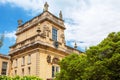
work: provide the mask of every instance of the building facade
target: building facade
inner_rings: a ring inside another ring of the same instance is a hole
[[[63,58],[73,52],[78,54],[82,53],[80,51],[75,48],[72,48],[66,45],[65,40],[64,30],[66,29],[62,17],[62,13],[60,10],[59,17],[57,17],[48,11],[49,4],[45,3],[43,11],[40,15],[37,16],[23,24],[22,25],[22,20],[19,20],[18,23],[19,24],[18,29],[16,33],[17,39],[16,38],[16,43],[12,46],[10,47],[10,51],[9,55],[11,56],[11,60],[10,75],[14,76],[15,75],[25,76],[26,75],[34,75],[38,76],[44,80],[48,80],[54,78],[55,74],[60,71],[60,66],[59,68],[58,62]]]
[[[9,56],[1,54],[0,55],[0,75],[9,75],[9,69],[10,71],[9,66],[10,60]]]

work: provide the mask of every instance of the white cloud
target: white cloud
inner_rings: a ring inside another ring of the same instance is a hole
[[[119,11],[120,5],[119,7],[120,1],[118,0],[89,0],[89,6],[88,4],[84,5],[86,7],[79,9],[71,8],[70,12],[67,11],[66,13],[66,17],[69,18],[73,19],[74,22],[77,22],[77,25],[69,24],[71,23],[66,23],[67,28],[66,33],[67,37],[66,35],[67,40],[74,40],[78,41],[78,45],[83,47],[88,46],[95,45],[97,44],[102,40],[111,32],[116,31],[120,31],[120,9]],[[80,43],[79,41],[83,41],[85,43]],[[119,5],[113,4],[113,3],[113,2],[118,4]]]
[[[73,40],[77,41],[79,46],[83,47],[88,46],[95,45],[97,44],[102,40],[111,32],[116,31],[120,31],[120,4],[120,0],[73,0],[75,1],[71,0],[0,0],[0,3],[5,4],[5,3],[9,3],[13,6],[17,6],[22,8],[28,11],[31,10],[33,13],[33,15],[36,11],[38,14],[38,12],[43,10],[43,6],[46,1],[48,2],[50,7],[49,8],[50,12],[55,13],[53,14],[58,15],[60,9],[61,11],[62,9],[64,20],[65,18],[65,24],[67,29],[66,30],[66,40],[69,41]],[[80,43],[81,41],[85,43]],[[71,44],[73,44],[72,42]]]
[[[16,39],[16,34],[15,36],[16,31],[11,31],[13,32],[5,32],[4,34],[6,39],[7,38],[12,39]]]
[[[5,3],[9,3],[12,6],[14,7],[15,6],[16,7],[17,6],[17,7],[20,7],[26,10],[33,10],[33,11],[38,9],[38,7],[40,8],[41,5],[42,3],[42,1],[39,0],[0,0],[1,3],[5,4]],[[39,3],[40,3],[40,4]],[[38,5],[39,4],[39,5]]]

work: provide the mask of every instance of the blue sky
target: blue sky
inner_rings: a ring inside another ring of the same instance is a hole
[[[17,25],[17,20],[20,19],[22,19],[24,23],[25,22],[36,16],[42,12],[44,3],[47,1],[49,5],[49,11],[55,15],[58,16],[60,10],[62,10],[63,15],[63,19],[65,20],[66,31],[65,32],[66,43],[72,47],[74,46],[74,42],[76,41],[80,49],[84,50],[86,48],[84,47],[89,47],[93,45],[96,45],[101,41],[111,32],[116,32],[120,31],[120,0],[73,0],[75,1],[71,0],[0,0],[0,34],[4,33],[5,35],[4,44],[0,50],[0,53],[7,54],[8,54],[9,50],[9,46],[13,45],[15,42],[15,32],[17,29],[18,23]]]
[[[24,19],[24,21],[26,21],[30,19],[32,17],[25,14],[27,14],[26,11],[25,11],[21,8],[17,7],[13,7],[9,4],[4,5],[0,4],[0,34],[4,33],[6,35],[4,39],[4,44],[0,50],[0,53],[8,54],[9,48],[9,46],[13,45],[15,43],[15,39],[13,34],[14,34],[17,29],[17,20],[20,19]]]
[[[39,13],[35,13],[35,14],[30,11],[31,10],[26,10],[23,8],[18,6],[14,6],[9,3],[5,3],[7,4],[0,4],[0,34],[3,34],[4,32],[5,36],[3,45],[0,50],[0,53],[7,54],[9,53],[9,47],[13,45],[14,43],[15,45],[15,40],[16,40],[14,35],[16,30],[17,30],[18,24],[17,25],[17,20],[20,19],[24,20],[24,22],[25,22],[33,18],[33,17],[39,15],[37,14],[41,14],[40,10]],[[70,45],[68,41],[67,43],[69,45]]]

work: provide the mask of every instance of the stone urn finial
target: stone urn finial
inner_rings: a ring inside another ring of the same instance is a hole
[[[74,48],[77,49],[77,43],[75,41]]]
[[[17,21],[19,26],[22,25],[22,21],[23,23],[22,19],[20,19]]]
[[[60,19],[62,19],[62,11],[60,11],[59,16]]]
[[[48,11],[48,8],[49,6],[47,2],[45,2],[43,11]]]

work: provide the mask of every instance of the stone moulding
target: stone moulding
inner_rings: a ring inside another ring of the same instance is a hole
[[[70,50],[66,49],[59,48],[56,50],[53,45],[52,47],[50,44],[42,42],[43,41],[37,41],[31,44],[26,45],[23,47],[18,48],[11,51],[10,51],[9,55],[13,55],[17,53],[18,52],[23,51],[28,48],[36,45],[37,46],[33,48],[37,48],[36,47],[38,48],[43,47],[45,50],[46,46],[48,49],[52,49],[54,52],[54,50],[65,53],[66,54],[71,54],[69,53],[74,51],[72,50],[68,49]],[[70,52],[67,52],[68,51]]]
[[[34,26],[34,25],[38,25],[37,24],[42,22],[45,21],[49,21],[56,25],[60,26],[61,28],[65,29],[65,27],[63,21],[64,20],[59,19],[55,16],[53,16],[50,12],[46,11],[48,12],[44,12],[40,15],[27,22],[22,25],[18,27],[18,30],[16,34],[17,35],[30,28]]]

